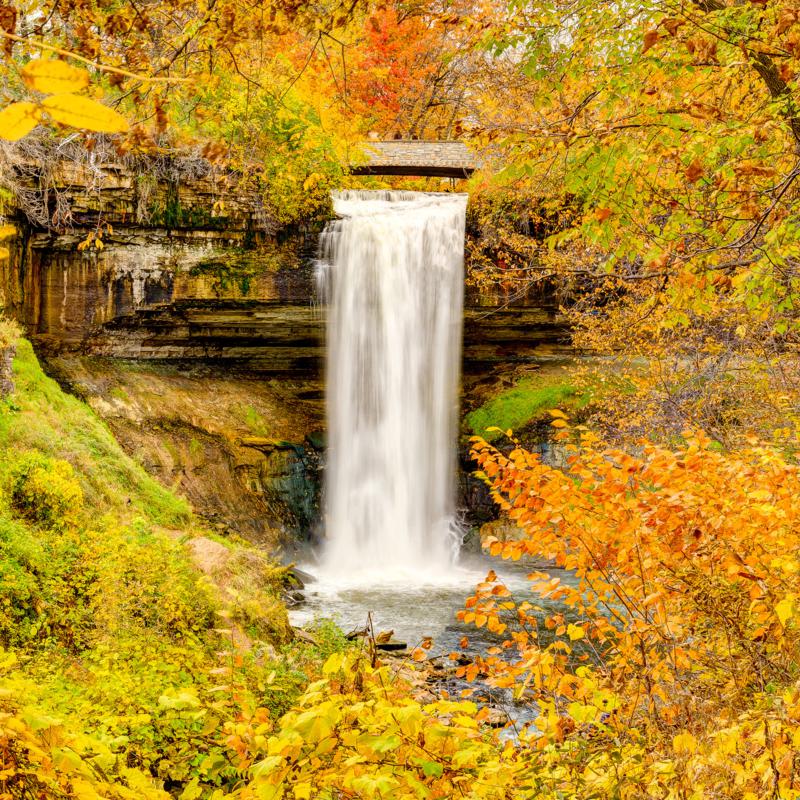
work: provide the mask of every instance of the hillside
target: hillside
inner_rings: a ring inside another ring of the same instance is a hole
[[[140,465],[125,455],[104,424],[86,405],[66,394],[42,370],[30,345],[7,326],[3,337],[16,341],[15,392],[0,402],[0,689],[0,750],[3,754],[0,797],[160,798],[190,786],[211,788],[236,777],[225,752],[226,727],[250,693],[277,714],[305,679],[301,668],[315,654],[284,647],[291,634],[279,595],[284,572],[243,543],[214,540],[199,528],[186,501],[148,477]],[[273,684],[268,692],[252,665],[273,663]]]

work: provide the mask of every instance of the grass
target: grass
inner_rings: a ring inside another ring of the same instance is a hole
[[[559,375],[543,375],[520,380],[512,387],[496,395],[466,416],[466,424],[471,434],[483,436],[488,442],[500,438],[506,430],[518,430],[538,421],[548,419],[547,413],[549,409],[559,408],[567,412],[578,410],[586,406],[591,398],[590,393],[581,390]],[[495,427],[502,430],[487,430]]]
[[[5,347],[7,346],[16,340],[19,334],[19,329],[15,322],[0,317],[0,347]]]

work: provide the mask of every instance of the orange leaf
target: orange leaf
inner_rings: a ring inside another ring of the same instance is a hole
[[[415,662],[421,662],[426,660],[426,652],[420,647],[413,649],[411,656]]]
[[[595,211],[595,217],[598,222],[602,222],[611,216],[612,212],[610,208],[604,207],[605,208],[600,208]]]
[[[688,182],[691,183],[695,183],[704,173],[704,167],[698,159],[694,159],[686,169],[684,173]]]
[[[660,35],[658,31],[653,28],[645,33],[643,43],[642,54],[646,53],[650,48],[654,46],[659,39]]]

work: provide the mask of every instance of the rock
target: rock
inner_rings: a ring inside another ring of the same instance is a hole
[[[313,431],[306,435],[306,440],[310,446],[316,450],[323,451],[326,447],[327,438],[324,431]]]
[[[508,713],[501,709],[496,707],[488,707],[488,713],[484,720],[485,724],[491,727],[496,728],[504,727],[509,723],[510,719]]]
[[[484,524],[480,530],[480,537],[482,541],[490,537],[495,538],[502,542],[522,540],[526,535],[524,531],[507,518],[501,516],[501,518]]]
[[[238,439],[237,444],[242,447],[252,448],[262,452],[269,453],[278,450],[290,450],[297,451],[301,448],[296,444],[282,440],[270,439],[271,438],[252,436],[246,436]]]
[[[301,628],[292,628],[293,633],[296,639],[298,640],[312,645],[318,647],[319,643],[317,639],[312,635],[303,629]]]
[[[13,376],[13,361],[15,354],[17,348],[13,345],[9,345],[0,349],[0,398],[4,398],[9,396],[14,393],[15,387]]]
[[[301,605],[305,602],[305,596],[301,591],[295,590],[289,590],[283,594],[284,601],[287,607],[295,607]]]
[[[206,537],[195,537],[188,542],[187,546],[191,552],[194,562],[201,571],[208,575],[218,572],[226,568],[230,561],[231,553],[229,549],[222,544]]]
[[[288,574],[291,578],[293,583],[301,589],[305,588],[306,584],[312,583],[316,582],[316,578],[311,574],[297,567],[292,563],[288,568]]]
[[[384,642],[376,642],[375,646],[377,650],[388,651],[398,651],[407,649],[407,643],[396,640],[388,640]]]

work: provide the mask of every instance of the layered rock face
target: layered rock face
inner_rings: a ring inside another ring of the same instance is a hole
[[[65,385],[88,400],[107,421],[124,446],[165,482],[177,486],[212,524],[270,544],[312,538],[319,524],[324,422],[324,309],[318,304],[315,277],[317,232],[298,232],[281,240],[268,234],[254,198],[204,181],[180,188],[152,186],[144,216],[141,192],[134,179],[119,172],[107,176],[108,184],[100,195],[75,195],[70,219],[83,225],[60,235],[19,224],[17,234],[6,241],[11,258],[0,259],[0,306],[22,323],[49,370]],[[564,331],[554,308],[539,302],[466,292],[463,371],[467,382],[537,359],[563,346]],[[103,219],[102,247],[77,248]],[[487,502],[474,486],[465,484],[463,503],[468,507]]]

